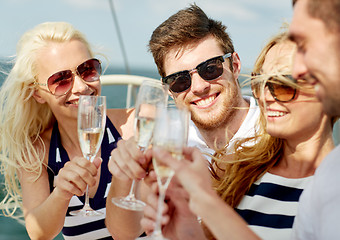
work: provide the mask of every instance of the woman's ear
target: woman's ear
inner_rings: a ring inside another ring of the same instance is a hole
[[[43,104],[47,102],[46,101],[40,94],[38,90],[35,90],[33,94],[33,98],[39,103]]]

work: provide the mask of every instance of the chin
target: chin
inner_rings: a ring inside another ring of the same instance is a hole
[[[220,116],[219,118],[213,117],[209,117],[209,114],[206,114],[207,117],[203,119],[203,118],[198,117],[193,114],[192,116],[192,120],[195,124],[198,127],[204,129],[209,130],[220,127],[225,121],[225,119]]]

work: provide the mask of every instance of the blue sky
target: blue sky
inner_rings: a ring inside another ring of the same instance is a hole
[[[109,5],[109,0],[0,0],[0,14],[1,18],[0,25],[1,32],[0,39],[0,57],[14,56],[16,44],[22,34],[29,29],[42,22],[49,21],[68,21],[84,33],[92,44],[109,58],[109,64],[119,67],[124,67],[124,62]],[[290,22],[292,14],[291,0],[195,0],[196,4],[206,12],[208,16],[221,21],[228,27],[228,31],[234,42],[235,47],[241,58],[243,71],[250,70],[261,48],[269,38],[277,32],[284,21]],[[171,15],[193,2],[188,0],[113,0],[127,55],[127,59],[131,69],[135,68],[156,69],[151,55],[147,50],[148,41],[153,31],[157,26]]]

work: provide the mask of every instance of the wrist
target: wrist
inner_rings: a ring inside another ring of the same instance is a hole
[[[62,190],[58,187],[56,186],[53,190],[51,194],[52,197],[53,195],[53,197],[58,199],[58,201],[64,201],[69,202],[73,196],[73,194]]]
[[[198,193],[200,194],[196,194],[190,198],[190,207],[193,212],[199,216],[203,217],[209,215],[210,215],[212,209],[221,204],[221,200],[223,202],[213,189],[206,189],[208,190],[203,190]]]

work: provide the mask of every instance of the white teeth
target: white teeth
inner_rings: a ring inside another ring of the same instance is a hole
[[[286,115],[286,113],[277,111],[268,111],[267,113],[268,117],[277,117]]]
[[[207,105],[212,102],[215,98],[215,96],[212,96],[205,99],[203,99],[201,100],[196,102],[196,105],[201,106]]]

